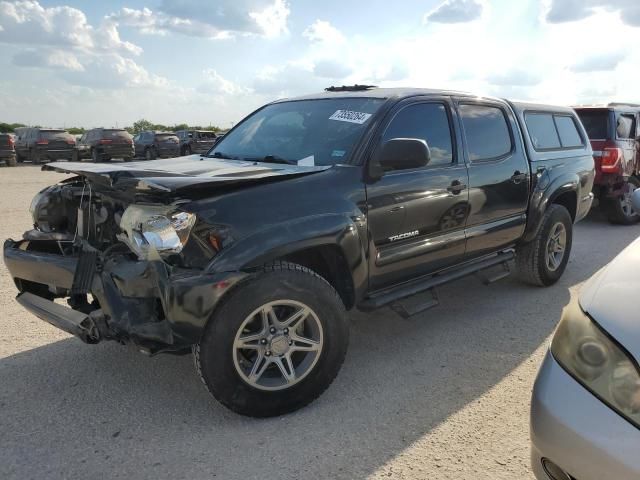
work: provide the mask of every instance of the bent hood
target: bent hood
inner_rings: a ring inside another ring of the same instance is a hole
[[[640,292],[640,237],[625,249],[605,267],[591,278],[582,289],[579,299],[582,309],[587,313],[634,356],[636,360],[640,362],[640,309],[638,299]]]
[[[311,174],[326,170],[330,166],[304,166],[230,160],[210,158],[196,155],[182,157],[126,163],[105,163],[59,162],[45,164],[42,169],[66,173],[71,173],[85,177],[91,181],[115,189],[125,191],[129,190],[144,193],[175,193],[193,188],[265,181],[274,177],[292,177]]]

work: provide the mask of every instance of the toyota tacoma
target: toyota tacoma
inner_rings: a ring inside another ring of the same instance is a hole
[[[560,279],[569,259],[574,223],[585,217],[591,205],[594,163],[588,137],[570,108],[519,103],[449,91],[418,89],[387,89],[359,86],[332,88],[320,94],[273,102],[251,113],[203,155],[123,164],[51,163],[42,168],[70,175],[39,193],[30,204],[34,227],[19,240],[5,240],[3,258],[19,291],[17,301],[35,315],[90,344],[108,340],[130,344],[145,354],[193,352],[198,373],[212,395],[232,410],[250,416],[273,416],[293,411],[315,400],[334,380],[345,358],[349,333],[347,311],[354,308],[366,311],[388,306],[405,318],[437,305],[436,286],[476,273],[486,284],[508,275],[513,261],[521,278],[534,285],[548,286]]]

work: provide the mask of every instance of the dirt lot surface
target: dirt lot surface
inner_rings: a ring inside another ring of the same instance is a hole
[[[0,479],[170,478],[175,479],[351,479],[374,478],[411,479],[530,479],[528,424],[529,398],[535,375],[561,310],[588,277],[603,266],[640,233],[640,226],[614,228],[596,213],[575,227],[573,254],[565,276],[556,286],[546,289],[527,287],[511,277],[485,288],[476,278],[469,278],[440,289],[441,306],[407,321],[385,309],[369,315],[353,311],[351,344],[344,367],[333,385],[319,400],[299,412],[281,418],[258,420],[240,417],[224,409],[211,398],[197,378],[190,356],[162,356],[147,358],[129,348],[110,343],[89,346],[34,318],[14,302],[16,290],[3,264],[0,269]],[[18,238],[30,225],[29,204],[36,191],[65,177],[25,164],[16,168],[0,168],[0,237]]]

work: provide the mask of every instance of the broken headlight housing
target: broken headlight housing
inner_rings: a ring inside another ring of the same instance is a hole
[[[563,309],[563,314],[551,344],[551,350],[554,357],[567,372],[592,393],[611,408],[636,426],[640,428],[640,370],[632,356],[606,333],[588,316],[583,312],[577,302],[573,302]]]
[[[187,242],[192,229],[196,221],[195,214],[182,211],[175,211],[175,208],[165,206],[145,205],[130,205],[124,212],[120,221],[120,227],[123,233],[118,235],[118,239],[126,243],[133,252],[142,260],[153,260],[170,255],[180,253]]]

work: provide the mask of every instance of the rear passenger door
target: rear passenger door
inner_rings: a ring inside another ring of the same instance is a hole
[[[466,225],[467,246],[466,257],[473,258],[513,244],[521,237],[526,225],[526,211],[528,206],[530,177],[529,163],[520,138],[517,122],[510,108],[503,103],[499,102],[458,99],[457,108],[463,134],[465,147],[464,151],[469,173],[469,203],[470,209]]]
[[[463,257],[465,245],[464,228],[468,208],[467,171],[464,162],[458,155],[459,147],[456,140],[451,99],[429,99],[412,100],[401,104],[392,112],[377,147],[394,138],[413,138],[425,140],[430,147],[431,159],[427,167],[386,171],[379,180],[367,185],[368,223],[375,254],[370,256],[370,286],[374,289],[382,287],[441,269],[457,262]]]

